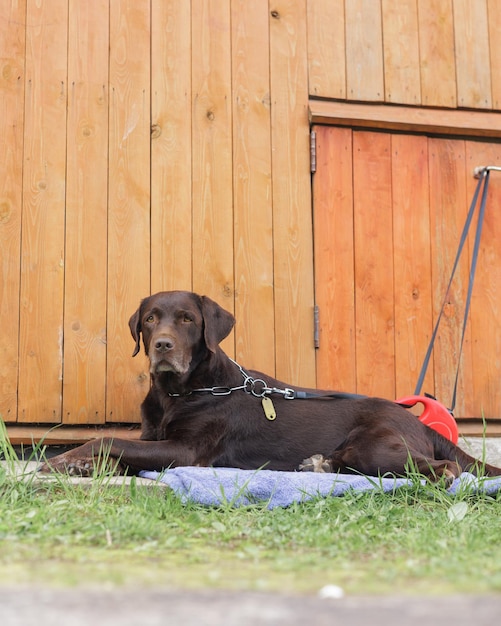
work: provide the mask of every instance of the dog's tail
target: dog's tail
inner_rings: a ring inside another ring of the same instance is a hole
[[[470,472],[475,475],[492,476],[501,476],[501,468],[496,467],[487,463],[468,454],[449,440],[438,433],[437,431],[430,429],[434,448],[435,459],[447,459],[457,462],[463,471]]]

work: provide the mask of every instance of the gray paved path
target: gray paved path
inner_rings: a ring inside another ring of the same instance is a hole
[[[348,597],[338,600],[323,600],[319,598],[258,593],[238,593],[218,591],[193,592],[168,590],[128,590],[112,591],[20,589],[0,591],[0,623],[4,626],[53,626],[58,623],[67,626],[165,626],[259,626],[264,625],[313,626],[415,626],[432,626],[444,623],[456,626],[493,626],[499,623],[501,612],[501,596],[457,596],[426,598],[406,597]]]

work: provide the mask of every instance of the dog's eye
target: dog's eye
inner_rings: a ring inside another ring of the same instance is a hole
[[[191,323],[193,321],[192,317],[188,314],[185,313],[183,316],[183,322],[187,323]]]
[[[149,315],[146,319],[145,321],[148,323],[153,323],[154,321],[154,317],[153,315]]]

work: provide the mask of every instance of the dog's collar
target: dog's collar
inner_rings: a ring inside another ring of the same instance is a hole
[[[264,379],[254,378],[247,372],[235,361],[229,357],[227,358],[238,367],[244,379],[243,390],[249,393],[256,397],[263,398],[271,394],[280,394],[286,399],[294,399],[296,396],[296,391],[290,388],[281,389],[274,387],[269,387]]]
[[[280,394],[286,399],[293,399],[297,397],[295,390],[289,388],[281,389],[274,387],[269,387],[265,380],[253,377],[247,372],[234,360],[228,357],[230,361],[236,365],[242,374],[243,380],[243,384],[235,387],[216,386],[208,388],[202,388],[194,389],[186,393],[169,393],[168,395],[172,397],[181,397],[188,396],[194,393],[209,393],[215,396],[224,396],[229,395],[235,391],[243,391],[258,398],[264,398],[272,394]]]
[[[184,394],[179,394],[169,393],[168,395],[172,397],[181,397],[188,396],[194,393],[209,393],[215,396],[225,396],[229,395],[235,391],[243,391],[257,398],[265,399],[274,394],[280,395],[286,400],[300,399],[304,400],[311,399],[359,400],[368,398],[367,396],[359,394],[335,391],[329,392],[311,392],[302,390],[298,391],[291,388],[287,388],[282,389],[275,387],[269,387],[265,380],[253,377],[241,366],[234,360],[228,357],[231,362],[239,368],[243,378],[243,384],[235,387],[213,386],[215,387],[194,389]],[[406,405],[401,404],[407,409]]]

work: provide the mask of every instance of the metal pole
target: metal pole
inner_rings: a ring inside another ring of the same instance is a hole
[[[474,169],[474,173],[473,174],[476,179],[478,179],[487,171],[500,171],[501,173],[501,167],[497,166],[479,166]]]

